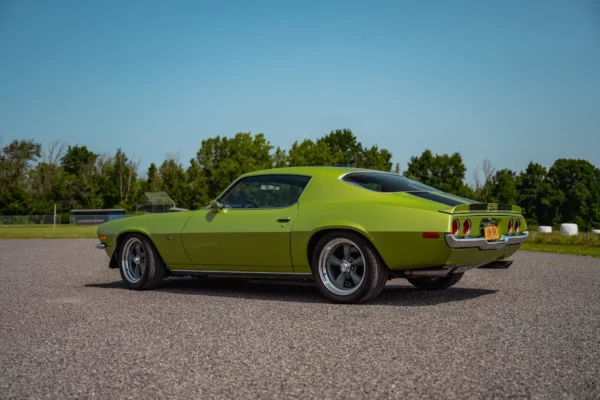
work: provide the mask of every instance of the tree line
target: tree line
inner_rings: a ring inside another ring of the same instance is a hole
[[[295,141],[289,149],[276,148],[260,133],[241,132],[231,137],[217,136],[203,140],[196,155],[185,166],[177,155],[169,155],[159,164],[151,163],[144,175],[139,172],[139,161],[128,157],[119,147],[114,154],[98,154],[84,146],[54,142],[44,147],[33,140],[14,140],[2,147],[0,155],[0,215],[33,215],[52,214],[55,203],[63,219],[67,223],[69,210],[76,209],[124,208],[132,212],[142,200],[145,192],[166,191],[178,207],[197,209],[207,204],[241,174],[260,169],[289,166],[353,166],[397,173],[450,193],[484,202],[495,202],[521,205],[529,224],[557,225],[563,222],[576,222],[582,231],[600,227],[600,170],[588,161],[579,159],[557,159],[549,169],[532,161],[524,171],[517,172],[509,169],[496,170],[488,159],[484,160],[482,169],[475,169],[472,185],[465,182],[466,169],[460,153],[436,154],[427,149],[420,155],[411,157],[405,170],[401,171],[399,163],[392,164],[392,152],[376,145],[365,147],[349,129],[332,131],[316,140]]]

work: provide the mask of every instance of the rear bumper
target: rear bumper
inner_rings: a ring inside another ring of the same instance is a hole
[[[446,234],[445,237],[446,242],[449,247],[455,249],[469,249],[476,248],[480,250],[495,250],[502,249],[507,246],[514,245],[519,245],[525,242],[530,234],[526,231],[519,235],[509,236],[503,235],[500,240],[492,242],[487,241],[483,238],[456,238],[450,234]]]
[[[104,249],[108,246],[104,243],[98,243],[94,246],[98,249]]]

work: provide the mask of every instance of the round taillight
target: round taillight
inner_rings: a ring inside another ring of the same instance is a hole
[[[471,222],[468,218],[467,220],[465,220],[463,224],[463,228],[462,232],[464,236],[468,235],[470,233],[471,227]]]
[[[520,229],[520,221],[521,220],[517,219],[515,225],[515,233],[519,233]]]
[[[508,223],[508,233],[512,233],[513,229],[513,219],[511,218]]]
[[[452,235],[456,235],[458,233],[460,226],[460,224],[458,220],[456,218],[452,223]]]

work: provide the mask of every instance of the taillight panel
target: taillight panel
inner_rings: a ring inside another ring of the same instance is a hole
[[[452,216],[451,223],[451,234],[456,237],[468,237],[473,238],[484,237],[484,228],[490,225],[494,225],[498,227],[500,235],[511,235],[521,234],[525,227],[525,223],[520,216],[511,215],[509,214],[481,215],[474,213],[472,214]]]
[[[462,233],[465,237],[466,236],[470,233],[471,229],[471,223],[470,219],[466,219],[463,223],[463,228]]]
[[[452,235],[457,235],[460,228],[460,223],[458,219],[454,219],[452,222]]]

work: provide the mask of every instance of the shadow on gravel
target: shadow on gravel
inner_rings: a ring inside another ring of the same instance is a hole
[[[284,301],[302,303],[331,303],[322,296],[314,284],[283,281],[275,281],[267,282],[263,281],[238,279],[234,278],[197,280],[189,278],[169,278],[164,281],[160,288],[152,291],[171,293],[181,295],[193,295],[263,300]],[[365,304],[396,306],[428,306],[451,302],[470,300],[481,296],[493,294],[498,290],[474,289],[455,287],[440,291],[424,291],[418,290],[408,284],[404,285],[388,282],[385,290],[379,297]],[[115,281],[110,283],[86,284],[85,287],[111,289],[123,289],[128,290],[122,281]]]

